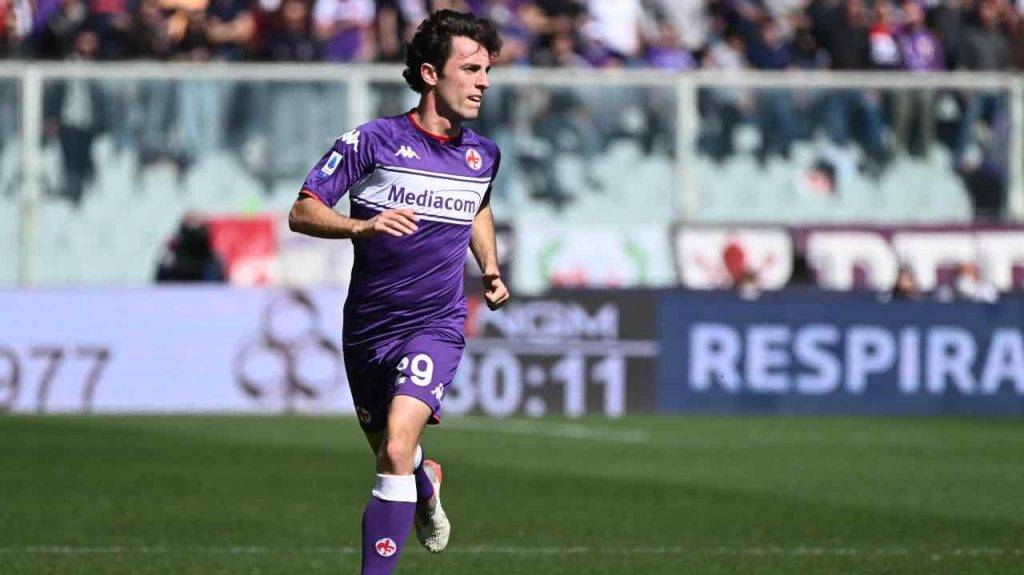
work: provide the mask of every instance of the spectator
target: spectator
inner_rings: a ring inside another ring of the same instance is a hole
[[[641,28],[643,17],[643,10],[639,0],[590,0],[588,4],[589,21],[586,28],[588,37],[596,43],[598,47],[609,54],[612,58],[632,63],[641,56]]]
[[[807,19],[815,37],[817,45],[830,52],[833,44],[833,37],[842,17],[842,6],[839,0],[812,0],[807,7],[806,11]]]
[[[979,267],[976,262],[964,262],[958,267],[956,279],[954,285],[957,297],[963,300],[980,303],[996,303],[999,298],[999,292],[993,285],[982,278]]]
[[[69,56],[79,31],[86,23],[88,16],[88,8],[83,0],[52,0],[41,2],[35,15],[37,23],[33,33],[34,53],[37,57],[44,59],[61,59]]]
[[[159,282],[226,282],[225,268],[220,259],[212,250],[207,226],[197,214],[191,213],[185,215],[175,236],[169,241],[159,262],[155,280]]]
[[[237,61],[245,59],[255,33],[255,18],[247,0],[211,0],[206,10],[206,25],[208,40],[211,46],[211,56],[216,60]]]
[[[898,28],[892,4],[887,0],[877,0],[874,8],[875,18],[869,32],[871,61],[874,68],[885,70],[895,70],[901,67],[901,55],[896,38]]]
[[[133,20],[129,37],[130,53],[136,57],[146,59],[168,59],[172,53],[174,42],[170,35],[170,28],[158,0],[138,0],[137,8],[133,14]]]
[[[103,116],[103,96],[97,84],[93,81],[80,78],[73,78],[48,86],[44,94],[44,122],[46,137],[56,137],[59,143],[63,165],[63,182],[59,194],[68,199],[76,206],[81,205],[85,186],[92,181],[96,169],[92,155],[92,143],[104,125]],[[99,37],[92,29],[84,28],[74,36],[72,61],[90,61],[95,59],[99,49]]]
[[[762,164],[773,154],[777,154],[784,158],[789,159],[793,128],[791,96],[787,90],[769,89],[759,89],[756,93],[756,106],[758,122],[762,137],[757,157]],[[764,70],[784,70],[792,67],[792,53],[790,47],[783,39],[776,22],[771,19],[765,19],[761,24],[758,37],[751,45],[748,53],[750,62],[754,67]]]
[[[162,9],[170,13],[167,22],[168,36],[171,42],[172,58],[196,61],[208,61],[211,56],[205,12],[208,6],[208,0],[162,0]]]
[[[572,26],[575,23],[582,23],[586,15],[586,8],[584,4],[584,0],[534,0],[536,5],[545,19],[549,21],[547,27],[551,29],[560,29],[565,30],[566,25]]]
[[[1001,5],[999,0],[979,0],[976,13],[977,17],[977,23],[969,28],[964,39],[962,67],[968,70],[985,71],[1004,71],[1010,69],[1010,55],[1009,44],[1001,27]]]
[[[849,142],[851,114],[858,113],[862,119],[863,133],[863,147],[869,156],[865,167],[867,172],[875,177],[879,176],[886,160],[882,137],[883,123],[878,93],[859,90],[841,89],[833,91],[827,104],[827,122],[833,143],[843,147]],[[872,68],[870,39],[866,8],[862,0],[847,0],[840,13],[831,16],[823,22],[827,27],[823,32],[830,43],[828,47],[831,57],[832,68],[836,70],[866,70]]]
[[[938,36],[926,26],[926,16],[919,0],[903,0],[904,25],[897,34],[897,43],[903,70],[914,72],[936,71],[945,69],[945,60],[943,47]]]
[[[900,90],[893,99],[893,128],[897,142],[902,143],[913,156],[925,156],[934,141],[935,124],[933,111],[935,95],[934,90]],[[903,4],[904,24],[896,36],[903,69],[910,72],[918,73],[944,69],[945,64],[943,50],[938,38],[926,25],[925,13],[918,0],[905,0]],[[912,127],[916,120],[919,129],[912,133]]]
[[[831,55],[832,68],[836,70],[866,70],[872,68],[871,53],[871,45],[867,10],[862,0],[847,0],[840,12],[830,17],[826,24],[828,28],[825,32],[828,43],[826,47]]]
[[[265,41],[263,57],[268,60],[277,61],[298,61],[307,62],[319,59],[321,50],[312,33],[312,24],[310,11],[306,0],[284,0],[275,15],[274,24]]]
[[[675,26],[669,21],[662,21],[657,24],[657,34],[647,45],[644,59],[647,67],[681,71],[689,70],[695,67],[695,62],[691,54],[685,49]]]
[[[707,44],[710,33],[710,19],[706,0],[652,0],[653,11],[658,15],[660,20],[670,25],[679,39],[681,47],[692,54]]]
[[[18,40],[14,5],[12,0],[0,0],[0,57],[5,57],[13,53]]]
[[[498,28],[503,40],[503,47],[496,64],[501,65],[524,65],[530,63],[530,52],[535,40],[534,26],[537,18],[542,17],[538,8],[528,0],[486,0],[478,10],[478,15],[488,19]]]
[[[90,20],[99,37],[100,44],[99,57],[103,59],[121,59],[130,55],[132,26],[133,20],[129,10],[128,0],[89,0]]]
[[[896,281],[890,293],[891,300],[914,301],[920,301],[922,297],[920,289],[911,269],[906,266],[900,266]]]
[[[757,36],[751,41],[748,51],[748,61],[755,68],[763,70],[784,70],[790,68],[792,64],[792,51],[790,47],[782,36],[777,23],[771,19],[764,19],[761,24]]]
[[[734,152],[733,138],[735,129],[747,115],[751,107],[750,97],[748,93],[741,90],[722,88],[714,88],[702,92],[699,97],[702,118],[710,118],[710,122],[702,122],[701,126],[705,133],[701,135],[702,146],[716,162],[721,162]],[[702,65],[706,68],[728,72],[742,70],[749,67],[746,58],[746,44],[738,32],[728,32],[724,39],[714,41],[706,53]]]
[[[1002,30],[1000,18],[1000,5],[998,0],[980,0],[976,8],[977,23],[965,34],[961,66],[967,70],[999,72],[1008,71],[1011,65],[1009,43]],[[992,92],[974,92],[967,96],[961,121],[958,130],[955,153],[956,162],[962,169],[969,170],[975,168],[967,160],[968,146],[975,143],[973,135],[977,124],[983,117],[992,118],[991,125],[996,126],[1001,125],[1005,122],[1006,108],[1000,94]]]
[[[1024,6],[1021,9],[1015,10],[1010,9],[1006,11],[1006,26],[1011,49],[1011,57],[1014,69],[1020,71],[1024,71]]]
[[[746,44],[753,42],[758,36],[760,23],[769,17],[762,0],[729,0],[722,2],[715,2],[718,6],[714,9],[724,21],[726,29],[740,34]]]
[[[33,28],[33,14],[39,6],[29,0],[0,0],[0,58],[8,56],[20,56],[24,53],[25,42],[32,32]]]
[[[534,12],[520,12],[524,25],[531,29],[536,38],[531,60],[534,64],[552,66],[567,59],[578,65],[578,61],[571,55],[575,54],[582,55],[578,32],[584,22],[586,12],[582,5],[573,0],[537,0],[536,5],[539,10]]]
[[[802,23],[795,28],[794,37],[791,48],[792,52],[792,65],[796,68],[808,70],[826,69],[830,67],[830,58],[828,52],[819,45],[817,38],[809,24]]]
[[[375,36],[377,40],[377,61],[384,62],[398,63],[403,61],[403,47],[400,11],[399,7],[392,2],[384,1],[378,3],[375,24]]]
[[[563,31],[559,31],[546,37],[535,53],[533,64],[542,67],[589,67],[590,63],[578,52],[576,38],[571,34]]]
[[[961,64],[961,56],[965,33],[967,28],[968,11],[963,4],[971,4],[960,0],[947,0],[936,4],[930,11],[929,16],[933,22],[933,26],[944,48],[945,64],[945,69],[958,69]]]
[[[375,56],[373,29],[376,6],[374,0],[315,0],[314,19],[317,39],[323,43],[324,56],[328,61],[343,62],[355,61],[360,62],[372,60]]]

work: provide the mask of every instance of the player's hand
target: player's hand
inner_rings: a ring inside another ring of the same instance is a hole
[[[493,273],[489,274],[484,274],[482,278],[484,289],[484,296],[491,311],[496,310],[503,306],[510,298],[510,294],[500,277],[499,273]]]
[[[416,232],[418,228],[417,224],[418,218],[412,210],[408,209],[392,209],[380,213],[369,220],[366,221],[366,225],[361,235],[363,237],[369,237],[380,233],[384,233],[396,237],[406,236]]]

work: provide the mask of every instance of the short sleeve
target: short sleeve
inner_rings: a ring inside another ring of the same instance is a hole
[[[495,158],[489,184],[484,196],[484,198],[481,204],[481,209],[489,205],[491,193],[497,176],[501,159],[500,149],[495,148]]]
[[[365,125],[343,134],[321,158],[311,170],[304,181],[302,189],[314,195],[325,204],[333,208],[346,193],[348,189],[371,173],[374,167],[374,158],[370,134]]]

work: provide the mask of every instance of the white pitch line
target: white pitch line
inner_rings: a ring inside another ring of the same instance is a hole
[[[584,555],[639,556],[689,555],[740,556],[832,557],[927,556],[934,559],[953,557],[1024,557],[1024,548],[956,548],[937,553],[931,550],[914,550],[907,548],[800,547],[724,547],[706,548],[673,546],[659,547],[629,547],[472,545],[463,547],[456,546],[448,549],[445,554],[467,555],[546,556]],[[255,545],[245,546],[201,546],[189,547],[145,546],[81,546],[33,545],[21,547],[0,547],[0,554],[69,555],[175,555],[198,554],[227,555],[256,555],[276,553],[333,555],[357,555],[361,548],[354,546],[279,547]]]
[[[533,436],[566,439],[588,440],[634,444],[641,444],[649,442],[652,437],[649,431],[638,429],[610,429],[580,424],[566,423],[549,423],[543,422],[490,420],[485,423],[476,423],[464,420],[444,421],[444,428],[457,430],[494,432],[515,435]]]

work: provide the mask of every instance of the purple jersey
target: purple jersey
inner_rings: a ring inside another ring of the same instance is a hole
[[[490,189],[499,166],[500,154],[496,144],[465,128],[458,138],[445,138],[426,132],[417,125],[410,114],[376,119],[342,135],[309,173],[302,187],[331,208],[348,192],[352,218],[369,219],[387,209],[405,208],[414,210],[419,219],[417,232],[400,238],[380,233],[370,238],[354,239],[355,261],[344,315],[343,340],[345,346],[375,345],[400,339],[424,328],[448,328],[463,332],[466,308],[462,274],[474,216],[489,203]]]

